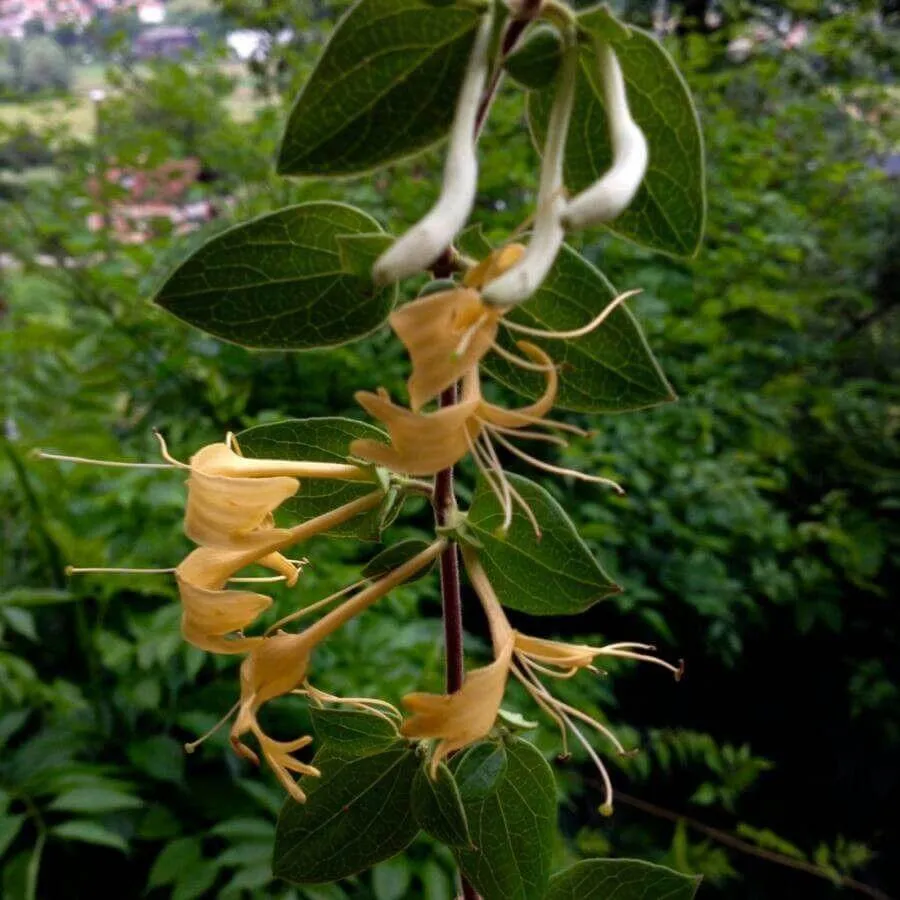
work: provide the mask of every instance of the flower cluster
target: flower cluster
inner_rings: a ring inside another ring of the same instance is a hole
[[[279,581],[295,586],[305,561],[286,558],[281,552],[380,505],[386,495],[371,469],[340,463],[247,458],[241,455],[235,438],[201,448],[186,464],[172,457],[159,434],[164,466],[188,472],[184,532],[197,546],[174,569],[69,569],[73,572],[174,573],[182,608],[182,634],[187,642],[210,653],[244,655],[240,670],[240,699],[226,719],[237,711],[231,730],[231,743],[239,755],[258,763],[259,757],[243,740],[250,733],[256,740],[260,753],[290,794],[301,803],[306,797],[290,773],[317,775],[317,769],[296,759],[293,754],[311,743],[311,735],[284,742],[268,736],[257,721],[260,708],[269,701],[299,689],[320,698],[338,699],[312,689],[306,682],[312,652],[318,644],[385,594],[434,561],[446,543],[441,539],[398,567],[372,582],[363,581],[287,616],[259,635],[244,634],[274,602],[268,595],[228,585]],[[301,479],[320,478],[372,482],[372,491],[331,511],[288,528],[275,527],[274,512],[300,489]],[[280,626],[314,612],[357,588],[354,594],[299,633],[287,633]],[[43,453],[44,458],[122,466],[160,465],[103,462]],[[240,571],[257,564],[278,574],[270,577],[239,576]],[[370,704],[354,698],[353,703],[368,708]]]

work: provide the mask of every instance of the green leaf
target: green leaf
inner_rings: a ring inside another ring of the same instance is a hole
[[[428,542],[418,539],[407,539],[398,542],[385,549],[368,561],[361,571],[363,577],[370,580],[375,580],[386,575],[394,569],[407,562],[429,547]],[[434,568],[434,562],[411,577],[406,583],[414,581],[427,575]]]
[[[108,788],[96,787],[84,787],[71,790],[59,795],[48,807],[52,810],[73,812],[96,813],[106,813],[120,810],[140,808],[144,805],[143,801],[138,797]]]
[[[209,833],[218,836],[237,841],[246,841],[271,842],[274,836],[274,824],[267,820],[242,817],[236,817],[219,823],[211,828]]]
[[[656,900],[690,900],[694,897],[701,878],[682,874],[661,866],[637,860],[621,859],[593,859],[579,862],[556,874],[551,878],[546,900]]]
[[[607,3],[602,3],[579,12],[577,18],[577,25],[579,30],[591,38],[596,38],[606,41],[613,42],[627,40],[631,33],[628,27],[617,19],[611,12]]]
[[[185,756],[183,745],[174,739],[163,735],[155,735],[143,740],[130,742],[127,749],[128,757],[136,768],[157,780],[179,784],[184,780]]]
[[[51,828],[51,833],[58,837],[103,846],[111,847],[127,853],[128,846],[125,840],[118,834],[107,829],[96,822],[85,820],[71,820]]]
[[[464,802],[483,799],[495,791],[503,778],[508,764],[506,748],[503,744],[489,741],[485,741],[476,744],[452,760],[451,767],[460,795]]]
[[[674,400],[675,395],[653,354],[635,317],[625,305],[618,305],[596,329],[581,337],[567,340],[526,338],[546,351],[560,367],[556,408],[582,412],[620,412],[641,409]],[[579,328],[594,319],[618,293],[598,269],[565,244],[552,269],[536,294],[507,314],[508,320],[542,330],[567,331]],[[512,365],[497,355],[490,355],[483,364],[491,374],[512,389],[528,398],[536,398],[544,392],[544,376]],[[501,342],[509,349],[516,350],[511,340],[504,335]]]
[[[411,872],[408,862],[402,858],[396,858],[379,864],[372,870],[372,886],[375,900],[402,900],[407,897],[411,879]]]
[[[378,223],[367,214],[348,205],[329,202],[312,202],[283,209],[228,229],[205,243],[172,273],[157,294],[154,301],[185,322],[224,340],[251,348],[305,350],[339,345],[368,335],[383,323],[396,301],[396,287],[375,288],[367,272],[364,277],[346,271],[347,235],[371,235],[380,230]]]
[[[580,613],[598,601],[620,591],[604,572],[562,508],[543,487],[521,476],[507,475],[512,484],[532,509],[541,530],[541,538],[537,537],[528,518],[516,507],[508,534],[504,537],[497,535],[503,521],[503,513],[496,496],[483,477],[479,477],[467,519],[468,529],[480,544],[476,551],[502,606],[536,615],[560,615]]]
[[[699,122],[688,88],[669,55],[651,35],[631,27],[628,39],[610,39],[622,67],[631,113],[648,140],[650,158],[647,174],[630,207],[607,227],[618,235],[675,256],[691,256],[697,252],[704,232],[706,211],[704,150]],[[568,191],[575,195],[590,186],[610,168],[611,154],[596,55],[590,43],[582,48],[572,121],[578,125],[570,129],[566,150],[565,178]],[[551,89],[528,94],[528,119],[536,147],[543,146],[553,93]]]
[[[480,13],[474,6],[454,4],[437,8],[419,0],[358,0],[342,18],[291,111],[278,156],[277,171],[285,175],[344,175],[364,172],[420,151],[442,138],[449,130]]]
[[[185,837],[174,840],[167,844],[157,857],[149,874],[147,884],[149,888],[157,887],[175,882],[183,871],[193,868],[201,862],[202,856],[200,843],[198,839],[191,837]]]
[[[237,436],[241,450],[247,457],[339,463],[346,463],[349,445],[356,438],[371,438],[384,441],[388,438],[380,429],[360,420],[335,417],[286,420],[278,423],[256,426],[241,432]],[[286,520],[293,522],[306,521],[364,496],[378,488],[374,482],[352,482],[333,479],[304,479],[298,494],[286,501],[280,509]],[[376,508],[328,531],[329,536],[375,540],[379,537],[381,512]]]
[[[447,845],[468,847],[472,843],[459,789],[452,773],[445,765],[440,764],[437,771],[437,777],[434,781],[430,776],[427,762],[423,761],[422,765],[416,774],[413,785],[411,802],[413,815],[421,828],[433,837]]]
[[[458,235],[454,243],[461,252],[477,260],[481,260],[490,254],[493,248],[484,235],[481,223],[474,223],[463,229]]]
[[[553,83],[562,61],[562,49],[559,35],[554,28],[543,26],[532,31],[525,42],[506,59],[504,66],[510,77],[526,89],[542,89]]]
[[[0,607],[8,606],[27,607],[50,605],[72,602],[79,598],[67,591],[47,588],[37,588],[19,587],[6,591],[0,592]]]
[[[410,843],[418,831],[410,806],[412,784],[419,762],[416,752],[404,742],[376,754],[353,758],[342,756],[325,747],[315,756],[314,763],[321,771],[321,778],[304,777],[300,783],[308,795],[306,804],[287,801],[278,820],[274,853],[274,875],[295,883],[325,883],[353,875],[395,855]]]
[[[463,799],[475,850],[453,849],[462,871],[484,900],[544,900],[549,877],[556,818],[556,789],[552,771],[538,750],[528,742],[516,739],[508,742],[506,753],[508,762],[506,770],[495,791],[480,799]]]
[[[347,756],[362,756],[380,752],[398,741],[398,731],[387,719],[357,710],[319,707],[311,705],[309,711],[313,727],[320,742],[334,752]]]
[[[26,818],[24,814],[19,815],[5,816],[0,816],[0,859],[5,854],[8,848],[16,838]]]
[[[375,232],[366,234],[338,235],[337,240],[342,269],[347,272],[357,276],[368,282],[372,281],[372,269],[376,259],[395,241],[392,236],[383,232]]]

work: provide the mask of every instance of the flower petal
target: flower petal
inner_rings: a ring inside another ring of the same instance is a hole
[[[404,736],[416,739],[441,738],[431,761],[431,772],[435,775],[439,762],[450,754],[486,736],[493,727],[504,695],[514,644],[511,636],[493,663],[468,673],[461,689],[451,694],[412,693],[403,697],[401,702],[413,715],[402,724],[400,731]]]
[[[513,243],[493,251],[483,260],[467,272],[463,279],[464,286],[480,290],[493,280],[503,274],[520,261],[526,250],[525,246],[519,243]]]
[[[473,417],[480,404],[480,396],[467,399],[453,406],[428,414],[415,413],[390,401],[385,395],[359,391],[355,396],[362,407],[387,426],[391,440],[391,446],[367,439],[353,441],[350,446],[351,454],[398,472],[411,475],[431,475],[454,464],[468,452],[469,440],[476,437],[481,427]]]
[[[517,346],[534,361],[545,367],[546,387],[543,395],[532,404],[511,411],[492,404],[482,403],[478,413],[479,417],[492,424],[508,428],[524,427],[544,417],[552,408],[555,402],[558,388],[558,372],[551,359],[542,349],[527,341],[518,341]]]
[[[458,288],[424,297],[407,304],[390,316],[390,325],[409,351],[413,369],[408,385],[412,410],[417,412],[424,404],[457,381],[485,355],[495,340],[501,311],[485,306],[476,290]],[[465,337],[463,351],[457,355],[457,350]]]

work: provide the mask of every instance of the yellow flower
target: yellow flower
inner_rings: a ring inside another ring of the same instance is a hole
[[[470,577],[481,598],[489,624],[495,658],[493,663],[468,673],[460,690],[451,694],[411,693],[402,698],[402,703],[413,715],[401,725],[401,734],[416,739],[440,739],[431,758],[430,768],[433,778],[440,762],[450,754],[486,737],[493,727],[504,695],[514,648],[515,633],[510,626],[484,572],[471,552],[463,547],[463,554]]]
[[[201,546],[235,549],[267,546],[272,539],[274,526],[272,514],[285,500],[295,495],[300,487],[298,476],[317,478],[339,478],[345,480],[369,480],[371,475],[357,466],[316,462],[246,458],[235,452],[233,438],[231,443],[217,443],[206,446],[191,457],[184,527],[188,537]],[[283,529],[276,533],[287,538],[288,531]]]
[[[209,652],[231,654],[248,652],[263,640],[258,637],[226,637],[247,627],[273,603],[270,597],[250,591],[224,589],[227,583],[236,572],[254,563],[267,567],[283,576],[288,586],[294,586],[300,570],[279,553],[255,547],[250,549],[234,550],[200,547],[190,553],[174,571],[182,604],[182,632],[186,641]],[[273,530],[269,532],[272,547],[277,546],[283,538]]]
[[[610,740],[618,753],[625,755],[627,751],[609,728],[596,719],[554,697],[540,681],[538,674],[567,679],[585,667],[594,672],[593,661],[598,655],[647,661],[663,666],[680,678],[683,669],[641,652],[654,649],[649,645],[624,642],[597,648],[586,645],[569,645],[561,642],[527,636],[512,629],[476,552],[464,544],[461,549],[467,573],[488,619],[495,656],[494,662],[469,674],[458,692],[443,695],[416,693],[403,697],[402,703],[413,715],[401,726],[401,733],[411,738],[440,740],[431,759],[432,776],[442,758],[489,735],[501,705],[508,676],[513,673],[536,702],[558,725],[566,748],[566,729],[583,745],[600,772],[607,792],[601,809],[608,814],[612,809],[612,787],[605,765],[575,721],[585,723]]]
[[[275,698],[290,693],[299,687],[306,678],[313,649],[332,633],[390,591],[435,560],[447,545],[445,539],[439,539],[415,556],[359,592],[300,633],[290,634],[280,631],[273,635],[257,639],[241,666],[238,714],[231,730],[231,744],[240,755],[257,762],[259,757],[240,740],[248,731],[256,737],[263,756],[294,797],[301,803],[306,797],[287,772],[318,775],[316,770],[294,759],[290,754],[310,743],[306,738],[284,743],[273,740],[263,732],[256,717],[262,705]]]
[[[523,245],[513,244],[494,252],[467,273],[461,287],[427,296],[411,302],[391,314],[389,323],[409,352],[413,371],[407,383],[411,409],[415,412],[445,389],[459,380],[482,359],[495,343],[499,322],[504,310],[486,305],[478,292],[485,284],[516,263],[524,251]]]
[[[516,410],[507,410],[482,400],[478,367],[473,367],[464,375],[461,401],[455,405],[427,414],[417,413],[391,402],[386,392],[359,392],[354,396],[363,408],[387,427],[391,440],[390,446],[367,438],[353,441],[350,446],[350,454],[398,472],[413,475],[431,475],[454,464],[476,446],[475,442],[485,429],[491,433],[517,429],[538,423],[551,408],[555,400],[558,384],[557,373],[546,353],[531,343],[520,342],[520,348],[543,367],[547,381],[544,395],[535,403]]]

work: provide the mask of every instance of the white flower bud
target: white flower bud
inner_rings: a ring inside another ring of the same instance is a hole
[[[563,212],[562,219],[566,227],[581,228],[614,220],[626,209],[633,199],[646,173],[648,162],[648,146],[642,130],[634,121],[629,110],[622,71],[615,54],[607,44],[598,44],[597,48],[612,150],[612,164],[609,170],[595,183],[570,201]]]
[[[472,50],[458,100],[445,163],[443,183],[438,200],[426,216],[399,238],[374,264],[373,277],[377,284],[392,283],[424,270],[446,250],[470,217],[476,194],[478,167],[476,151],[476,122],[480,99],[489,69],[493,14],[491,5],[481,22]]]
[[[554,102],[550,116],[544,150],[533,232],[526,251],[521,260],[504,274],[487,285],[482,294],[484,301],[501,306],[509,306],[522,302],[533,294],[543,282],[555,260],[563,241],[564,233],[560,217],[566,206],[563,171],[566,142],[573,107],[578,59],[578,47],[570,41],[565,50]]]

